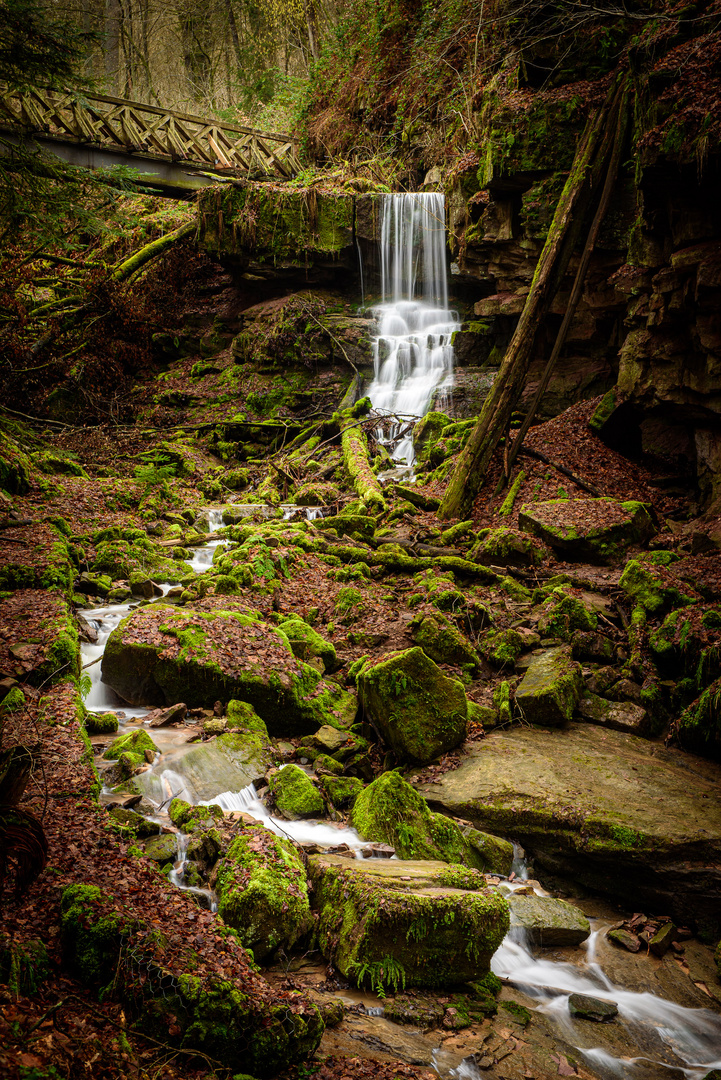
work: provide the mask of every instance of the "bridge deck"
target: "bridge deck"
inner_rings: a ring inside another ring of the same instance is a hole
[[[237,174],[261,172],[287,178],[295,176],[300,169],[294,138],[285,134],[262,132],[250,128],[195,116],[129,100],[105,96],[35,89],[22,93],[0,93],[0,128],[14,133],[26,133],[60,143],[101,148],[108,151],[130,155],[132,159],[180,163],[191,169]]]

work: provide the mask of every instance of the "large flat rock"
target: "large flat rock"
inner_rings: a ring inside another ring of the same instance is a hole
[[[312,905],[318,913],[317,940],[322,953],[348,978],[360,986],[398,990],[413,987],[443,987],[486,977],[491,957],[502,941],[509,927],[509,909],[505,898],[485,885],[485,878],[477,871],[436,861],[370,860],[351,860],[332,855],[314,855],[308,859],[308,875],[313,885]]]
[[[493,733],[471,750],[458,769],[418,789],[434,807],[471,820],[482,829],[516,839],[529,848],[541,866],[636,905],[646,903],[660,913],[668,913],[683,924],[689,921],[712,928],[718,925],[721,900],[721,766],[624,733],[574,723],[562,731],[521,728]]]

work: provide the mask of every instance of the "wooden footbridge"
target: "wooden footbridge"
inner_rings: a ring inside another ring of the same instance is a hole
[[[0,92],[0,129],[11,142],[30,141],[73,164],[96,168],[122,163],[148,174],[148,183],[170,190],[189,191],[213,182],[214,176],[255,176],[262,174],[289,179],[300,170],[296,144],[290,135],[257,131],[251,128],[165,109],[131,100],[99,95],[33,89],[25,92]]]

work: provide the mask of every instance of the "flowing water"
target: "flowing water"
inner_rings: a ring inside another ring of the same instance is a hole
[[[374,377],[366,392],[377,415],[395,418],[378,435],[379,441],[386,442],[395,460],[412,465],[415,456],[408,422],[424,416],[433,402],[441,408],[453,380],[453,357],[452,334],[461,327],[457,315],[448,308],[444,195],[437,193],[408,193],[383,196],[380,253],[382,302],[372,310],[378,325],[373,339]]]

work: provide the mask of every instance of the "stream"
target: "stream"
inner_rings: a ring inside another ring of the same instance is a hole
[[[594,932],[584,945],[572,950],[572,958],[559,960],[532,948],[517,931],[511,931],[492,959],[492,969],[502,980],[522,993],[565,1043],[578,1049],[588,1069],[602,1080],[654,1080],[672,1076],[701,1080],[711,1068],[721,1068],[721,1016],[710,1010],[683,1006],[652,993],[631,990],[612,982],[596,957],[603,926],[592,920]],[[240,791],[226,791],[202,801],[173,767],[188,750],[187,729],[155,728],[152,734],[161,751],[143,777],[143,786],[157,806],[149,817],[166,827],[170,824],[162,806],[175,794],[192,803],[217,804],[227,813],[237,811],[247,814],[272,831],[303,844],[313,843],[323,850],[345,845],[360,859],[366,845],[355,830],[312,821],[291,822],[272,816],[251,784]],[[93,683],[85,707],[94,712],[114,711],[119,717],[119,734],[138,726],[150,710],[125,706],[102,681],[99,661],[88,668]],[[100,659],[111,632],[138,602],[134,601],[86,610],[82,614],[97,633],[97,641],[81,645],[84,666]],[[459,1063],[458,1056],[444,1052],[434,1031],[423,1037],[419,1031],[415,1037],[428,1043],[429,1063],[441,1077],[456,1077],[460,1080],[480,1080],[483,1075],[471,1054]],[[573,992],[616,1003],[619,1014],[616,1024],[590,1025],[571,1020],[567,1001]],[[169,879],[177,886],[198,895],[199,902],[215,907],[211,891],[184,885],[183,874],[187,836],[178,832],[177,859]],[[198,572],[209,569],[217,546],[228,542],[217,538],[196,549],[191,563]],[[382,1018],[382,1001],[366,1004],[367,1023],[380,1025],[380,1034],[397,1026]],[[528,873],[521,850],[517,850],[513,869],[519,877]],[[221,510],[209,511],[210,534],[222,527]],[[171,587],[163,584],[161,601]],[[614,1028],[614,1040],[604,1037]],[[343,1000],[356,1000],[342,991]],[[398,1032],[407,1039],[407,1027]],[[623,1052],[619,1054],[619,1028]]]

